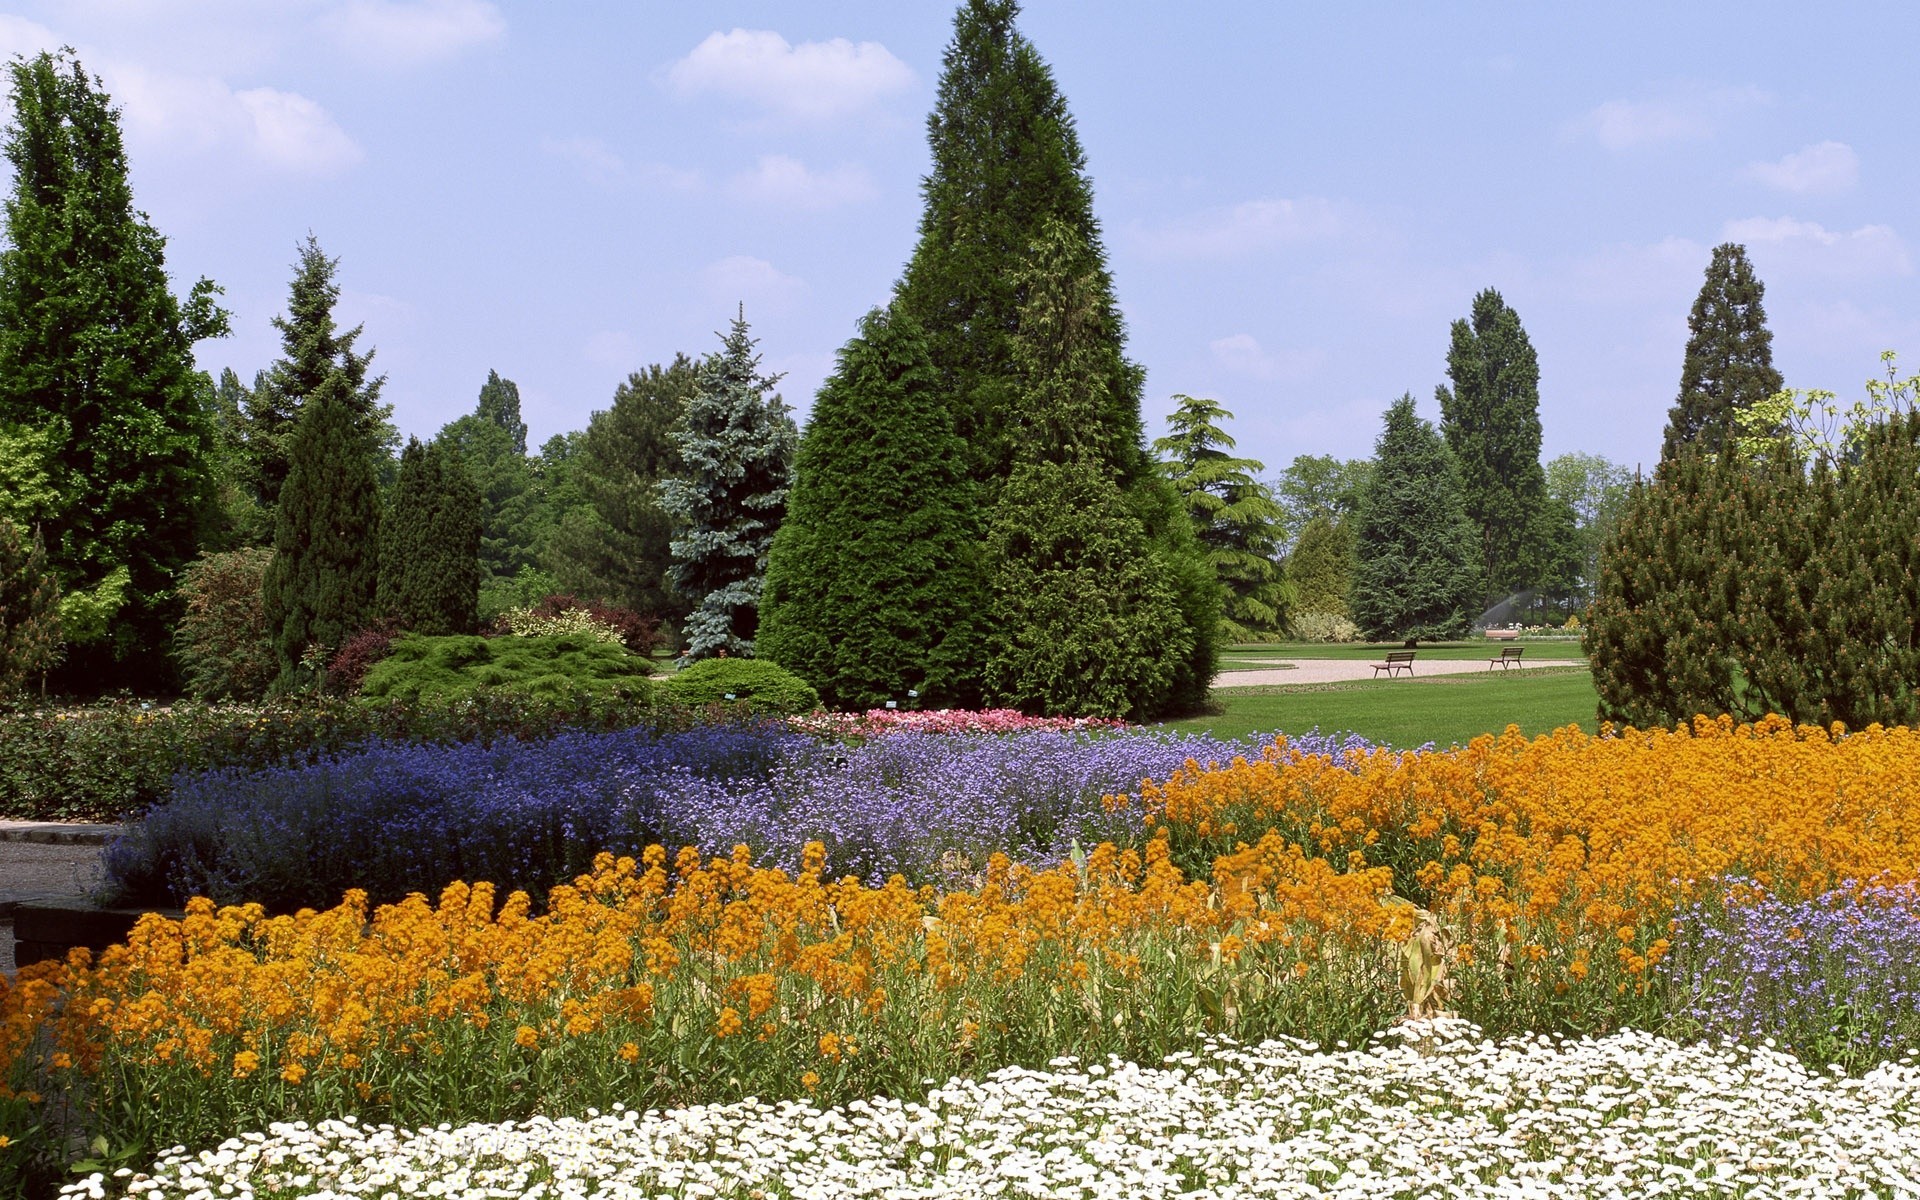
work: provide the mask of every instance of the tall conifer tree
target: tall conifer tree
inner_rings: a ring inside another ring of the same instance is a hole
[[[1741,245],[1728,242],[1714,248],[1704,282],[1688,317],[1689,330],[1678,399],[1671,409],[1662,449],[1662,460],[1673,457],[1683,445],[1694,444],[1709,453],[1718,453],[1735,431],[1735,416],[1784,389],[1784,381],[1771,360],[1772,334],[1767,327],[1763,304],[1764,288]]]
[[[1414,641],[1456,636],[1466,631],[1478,597],[1477,530],[1467,514],[1455,464],[1439,433],[1417,414],[1409,394],[1390,406],[1375,454],[1375,468],[1362,493],[1355,534],[1354,620],[1370,638]]]
[[[276,511],[274,554],[262,586],[266,610],[280,665],[279,688],[294,689],[312,683],[306,664],[337,649],[349,634],[367,625],[375,597],[379,540],[379,496],[375,443],[367,428],[349,373],[337,369],[307,395],[288,445],[288,470]]]
[[[1277,562],[1281,524],[1285,515],[1269,488],[1256,478],[1264,463],[1230,455],[1236,441],[1220,426],[1234,415],[1213,400],[1176,395],[1177,408],[1168,420],[1172,432],[1153,446],[1193,522],[1195,533],[1223,589],[1222,638],[1234,641],[1249,641],[1277,634],[1285,624],[1292,597]]]
[[[662,505],[673,521],[671,579],[675,588],[694,602],[682,631],[686,657],[695,660],[723,653],[752,656],[768,552],[785,513],[797,428],[778,394],[769,394],[780,377],[763,375],[743,310],[723,337],[723,349],[699,365],[697,387],[671,437],[679,458],[679,471],[659,483]]]
[[[117,109],[69,51],[15,60],[7,67],[14,117],[3,138],[13,186],[5,201],[6,245],[0,253],[0,443],[37,447],[33,471],[52,495],[39,514],[51,569],[67,593],[94,588],[122,567],[130,580],[124,601],[99,644],[73,648],[66,670],[87,687],[117,684],[152,691],[169,685],[173,672],[164,650],[177,607],[169,597],[177,572],[193,555],[212,492],[207,461],[212,433],[192,357],[193,342],[226,333],[226,315],[213,301],[218,289],[203,278],[182,303],[170,292],[161,236],[134,207]]]
[[[977,512],[965,449],[945,408],[921,331],[911,316],[898,310],[869,312],[817,397],[798,450],[788,512],[771,550],[757,652],[802,676],[836,709],[863,709],[916,692],[929,705],[977,705],[979,664],[984,650],[974,634],[973,617],[986,606],[986,586],[979,572]]]
[[[380,526],[380,550],[375,610],[409,631],[431,635],[472,633],[476,627],[480,569],[481,499],[479,489],[453,447],[411,439],[403,451],[390,504]]]
[[[1488,289],[1475,296],[1469,319],[1454,321],[1447,370],[1453,386],[1437,388],[1442,431],[1457,463],[1467,511],[1480,530],[1480,575],[1486,601],[1495,602],[1513,592],[1533,586],[1545,555],[1541,544],[1546,496],[1539,413],[1539,373],[1536,355],[1518,317],[1496,290]]]
[[[491,370],[481,389],[475,410],[444,425],[434,441],[456,451],[479,490],[481,510],[481,562],[484,582],[512,579],[521,570],[535,565],[538,549],[529,523],[536,499],[534,471],[526,452],[527,427],[521,415],[518,385]]]

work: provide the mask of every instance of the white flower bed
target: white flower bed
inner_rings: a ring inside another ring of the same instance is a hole
[[[1632,1031],[1601,1039],[1486,1041],[1464,1021],[1402,1027],[1370,1049],[1326,1053],[1290,1041],[1177,1056],[1158,1069],[1119,1064],[1085,1067],[1063,1059],[1049,1072],[1007,1069],[982,1082],[949,1082],[922,1104],[880,1099],[826,1110],[799,1103],[755,1103],[405,1132],[344,1122],[274,1127],[193,1156],[176,1150],[147,1177],[94,1178],[66,1188],[64,1195],[164,1197],[930,1197],[1375,1197],[1920,1196],[1920,1065],[1889,1064],[1862,1078],[1812,1075],[1782,1052],[1717,1045],[1686,1046]]]

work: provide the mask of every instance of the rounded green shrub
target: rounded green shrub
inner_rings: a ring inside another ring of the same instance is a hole
[[[816,690],[793,673],[769,661],[753,659],[709,658],[693,664],[660,682],[662,695],[682,704],[695,705],[735,702],[746,703],[756,710],[787,714],[811,711],[820,704]]]
[[[388,657],[369,670],[360,690],[362,696],[385,701],[458,701],[483,690],[553,698],[583,693],[639,699],[648,693],[652,664],[622,647],[584,633],[540,637],[406,636],[396,640]]]

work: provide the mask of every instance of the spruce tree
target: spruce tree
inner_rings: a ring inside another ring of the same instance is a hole
[[[1230,456],[1236,442],[1220,426],[1234,416],[1214,400],[1175,395],[1176,409],[1169,419],[1170,434],[1153,443],[1167,476],[1180,496],[1223,593],[1221,636],[1228,641],[1251,641],[1276,635],[1285,625],[1291,594],[1277,564],[1280,524],[1286,516],[1267,487],[1255,477],[1265,466],[1256,460]]]
[[[61,646],[58,587],[50,569],[43,540],[37,526],[29,540],[13,522],[0,515],[0,699],[24,690],[58,662]]]
[[[658,483],[678,471],[679,457],[671,436],[696,388],[696,364],[680,353],[668,365],[652,364],[644,371],[632,373],[617,386],[610,408],[593,413],[570,465],[570,481],[583,501],[560,516],[546,544],[546,561],[564,590],[674,621],[684,618],[688,603],[670,587],[672,523],[661,503]]]
[[[1518,317],[1496,290],[1488,289],[1474,297],[1470,319],[1454,321],[1447,369],[1452,385],[1437,388],[1444,435],[1457,463],[1467,512],[1481,532],[1479,570],[1488,604],[1533,586],[1543,556],[1538,541],[1546,495],[1544,470],[1540,460],[1542,432],[1539,416],[1539,375],[1536,355]]]
[[[770,552],[757,652],[804,677],[830,708],[864,710],[917,691],[923,704],[940,706],[977,704],[979,667],[983,654],[974,617],[986,607],[986,584],[979,572],[977,508],[965,450],[944,405],[921,330],[910,314],[897,310],[869,312],[819,393],[797,452],[788,511]]]
[[[381,522],[375,611],[407,631],[429,635],[468,634],[476,630],[480,567],[481,496],[478,487],[452,447],[410,439],[402,455],[389,507]]]
[[[65,670],[76,684],[162,690],[172,683],[165,643],[177,609],[170,596],[177,570],[193,556],[211,492],[207,462],[212,435],[191,353],[195,341],[226,333],[226,315],[213,301],[218,289],[204,279],[193,285],[184,304],[171,293],[160,235],[134,207],[117,109],[68,50],[9,63],[13,119],[3,138],[13,184],[5,202],[6,244],[0,255],[0,436],[41,447],[33,467],[54,499],[38,513],[53,574],[67,593],[96,588],[118,570],[127,572],[125,599],[100,641],[70,653]]]
[[[797,430],[778,394],[768,394],[779,378],[759,374],[759,358],[742,310],[723,339],[723,349],[699,365],[696,388],[671,436],[679,461],[678,471],[659,483],[662,506],[673,522],[670,576],[674,587],[694,603],[682,631],[686,658],[696,660],[720,654],[752,656],[768,550],[784,516]]]
[[[311,232],[299,250],[286,313],[272,320],[282,337],[283,353],[256,381],[245,410],[247,477],[263,510],[273,513],[290,469],[291,440],[305,402],[338,372],[345,402],[350,406],[358,426],[381,456],[398,440],[390,421],[392,409],[378,400],[385,376],[367,377],[374,351],[358,352],[354,348],[363,327],[339,331],[332,312],[341,291],[336,279],[339,259],[326,257]]]
[[[1024,297],[1016,283],[1027,253],[1049,220],[1064,221],[1090,252],[1093,285],[1086,299],[1112,342],[1113,353],[1101,357],[1101,402],[1079,435],[1102,445],[1102,455],[1119,468],[1123,485],[1149,469],[1141,432],[1141,372],[1118,351],[1123,332],[1092,207],[1092,188],[1074,123],[1048,67],[1014,25],[1019,8],[1015,0],[966,0],[958,12],[928,126],[932,166],[922,185],[925,203],[916,247],[897,290],[898,302],[925,330],[930,355],[955,408],[955,427],[974,453],[973,477],[986,483],[1006,478],[1016,453],[1007,421],[1020,407],[1013,342]]]
[[[1456,466],[1442,438],[1429,423],[1418,417],[1410,394],[1390,405],[1375,451],[1375,469],[1362,494],[1355,532],[1354,620],[1371,639],[1413,642],[1458,636],[1465,633],[1474,614],[1479,586],[1476,529],[1466,510]]]
[[[1718,453],[1736,433],[1735,416],[1784,389],[1783,377],[1772,365],[1770,334],[1763,305],[1764,288],[1741,245],[1728,242],[1714,248],[1704,282],[1688,317],[1689,337],[1685,352],[1678,399],[1671,409],[1661,456],[1670,459],[1683,445],[1697,445],[1707,453]]]
[[[1011,349],[1019,375],[1018,405],[1008,426],[1015,454],[1013,469],[993,510],[988,530],[987,561],[992,590],[985,683],[988,699],[1037,713],[1145,717],[1197,702],[1211,677],[1219,608],[1218,588],[1172,488],[1158,476],[1137,479],[1130,490],[1098,418],[1109,409],[1107,366],[1117,355],[1090,248],[1065,221],[1049,221],[1030,249],[1029,264],[1016,279],[1025,295]]]
[[[377,578],[379,507],[376,448],[349,372],[341,368],[329,375],[306,396],[288,446],[288,470],[276,510],[274,555],[262,586],[266,611],[280,666],[279,690],[293,690],[313,683],[312,663],[323,660],[350,634],[366,626],[373,611]]]

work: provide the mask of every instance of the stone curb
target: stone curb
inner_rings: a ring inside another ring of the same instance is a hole
[[[123,826],[87,823],[25,822],[0,821],[0,842],[14,842],[65,845],[106,845],[123,832]]]

